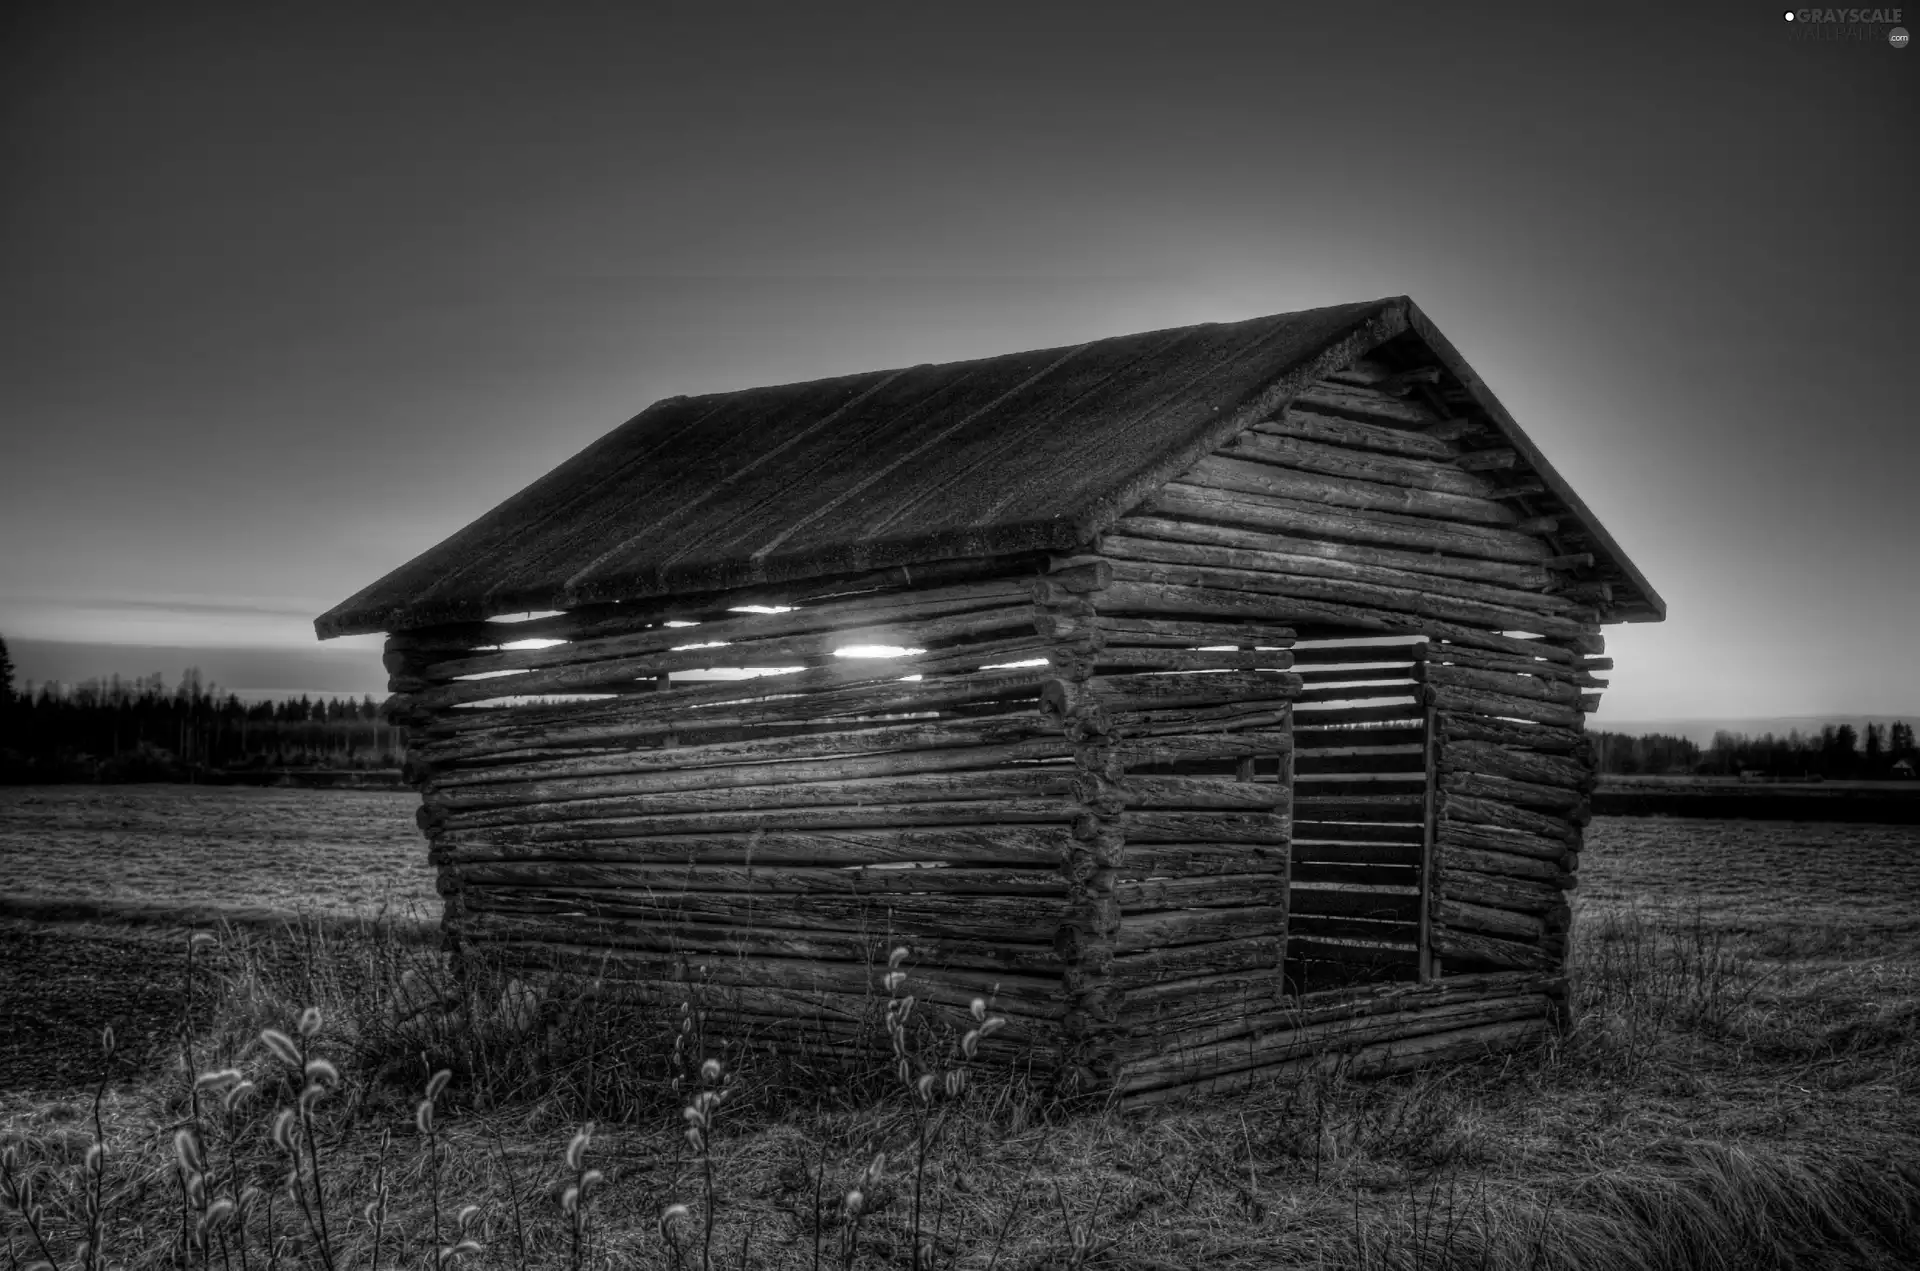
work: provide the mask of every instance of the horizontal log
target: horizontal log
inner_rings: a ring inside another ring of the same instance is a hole
[[[1267,844],[1235,844],[1201,843],[1164,844],[1126,843],[1114,871],[1117,880],[1139,880],[1148,878],[1269,872],[1286,873],[1289,857],[1286,847]]]
[[[1479,741],[1508,746],[1526,747],[1534,750],[1573,754],[1578,758],[1591,752],[1591,739],[1575,729],[1554,727],[1530,722],[1515,722],[1477,714],[1442,711],[1435,716],[1436,735],[1451,741]]]
[[[755,903],[750,895],[712,892],[679,892],[649,896],[613,889],[550,887],[537,890],[469,885],[460,894],[465,911],[552,915],[582,914],[603,919],[621,918],[650,923],[704,922],[730,925],[847,932],[891,931],[897,935],[1042,942],[1054,939],[1067,913],[1065,900],[1040,896],[899,894],[876,897],[817,894],[783,895],[775,902]]]
[[[1571,792],[1586,793],[1594,787],[1594,777],[1592,767],[1579,759],[1524,749],[1511,748],[1473,740],[1447,740],[1441,747],[1438,766],[1442,773],[1476,774],[1551,787]]]
[[[1157,984],[1183,982],[1202,975],[1250,971],[1276,972],[1281,968],[1286,941],[1278,935],[1262,935],[1193,945],[1149,949],[1112,958],[1110,974],[1111,985],[1121,991],[1130,991]]]
[[[1205,733],[1182,735],[1128,737],[1107,746],[1106,753],[1123,769],[1200,760],[1236,760],[1240,758],[1275,756],[1291,751],[1291,737],[1283,731],[1264,732]]]
[[[1445,898],[1470,904],[1508,910],[1540,916],[1563,915],[1566,909],[1566,894],[1550,883],[1482,873],[1449,867],[1435,871],[1435,892]]]
[[[1578,813],[1578,809],[1568,816],[1557,816],[1523,809],[1500,800],[1462,795],[1443,789],[1438,802],[1440,815],[1449,820],[1514,829],[1543,837],[1570,840],[1575,836],[1575,827],[1568,817]]]
[[[1585,797],[1580,791],[1557,786],[1542,785],[1472,772],[1451,771],[1440,775],[1440,788],[1450,793],[1473,798],[1497,800],[1520,807],[1546,810],[1563,814],[1570,813],[1586,804]]]
[[[1470,649],[1447,643],[1435,641],[1426,646],[1425,656],[1428,663],[1445,663],[1481,671],[1511,673],[1535,676],[1569,684],[1577,682],[1578,672],[1566,664],[1535,658],[1525,658],[1475,649]]]
[[[1044,713],[1063,717],[1092,704],[1109,713],[1259,702],[1272,703],[1290,701],[1300,690],[1299,677],[1291,672],[1244,671],[1195,674],[1106,674],[1077,684],[1054,680],[1043,689],[1040,706]]]
[[[1298,707],[1324,703],[1405,701],[1410,712],[1424,695],[1420,686],[1409,681],[1404,683],[1362,683],[1326,685],[1303,688],[1294,699]]]
[[[1310,704],[1294,716],[1300,729],[1315,728],[1325,731],[1336,727],[1346,729],[1348,735],[1360,735],[1374,730],[1366,725],[1387,725],[1424,719],[1424,709],[1415,701],[1376,706],[1333,706],[1322,704]]]
[[[1466,1001],[1416,1010],[1330,1022],[1188,1048],[1162,1055],[1144,1056],[1127,1061],[1118,1077],[1117,1088],[1125,1095],[1202,1074],[1217,1077],[1239,1070],[1260,1069],[1284,1060],[1332,1058],[1365,1045],[1497,1022],[1545,1017],[1548,1008],[1546,999],[1536,994],[1479,1001]]]
[[[1443,818],[1437,824],[1437,832],[1442,842],[1453,842],[1464,846],[1556,861],[1579,841],[1529,833],[1520,830],[1486,824],[1470,824]]]
[[[1469,437],[1484,435],[1490,431],[1487,425],[1480,419],[1464,416],[1454,416],[1441,419],[1422,428],[1422,434],[1435,439],[1450,442]]]
[[[999,744],[933,749],[886,750],[875,753],[764,763],[516,781],[472,782],[428,782],[425,796],[450,809],[566,802],[616,796],[637,796],[778,786],[814,785],[824,790],[839,783],[888,777],[1006,767],[1024,761],[1071,759],[1074,743],[1059,736]]]
[[[1377,389],[1357,387],[1323,379],[1312,384],[1292,399],[1290,410],[1305,407],[1318,407],[1328,412],[1411,427],[1425,427],[1437,421],[1439,416],[1421,401],[1397,397]]]
[[[1457,468],[1465,472],[1473,472],[1514,469],[1518,464],[1520,459],[1518,452],[1509,447],[1493,447],[1460,454],[1456,461]]]
[[[1399,667],[1409,666],[1421,656],[1424,641],[1420,636],[1410,635],[1380,637],[1368,634],[1363,643],[1353,640],[1298,645],[1294,650],[1296,672],[1304,675],[1311,671],[1323,668],[1330,672],[1372,664],[1381,664]]]
[[[1520,969],[1550,969],[1559,966],[1560,958],[1538,945],[1490,936],[1446,926],[1437,926],[1431,930],[1431,942],[1435,953],[1446,959],[1461,959],[1473,963],[1483,963]]]
[[[1006,768],[825,781],[813,784],[778,781],[758,786],[684,790],[638,795],[606,795],[554,803],[532,796],[517,802],[498,801],[482,809],[448,808],[448,827],[470,827],[570,820],[834,805],[883,805],[922,802],[1069,797],[1074,771],[1070,765],[1019,769]]]
[[[481,941],[562,944],[685,955],[697,968],[700,959],[778,957],[840,960],[882,969],[899,940],[884,929],[862,932],[839,932],[700,922],[656,923],[585,916],[527,916],[480,911],[460,917],[461,934]],[[1052,942],[994,942],[965,937],[942,939],[922,937],[911,942],[913,966],[968,968],[1057,980],[1066,967]]]
[[[1253,905],[1286,906],[1288,893],[1288,873],[1283,869],[1277,872],[1199,876],[1115,882],[1112,886],[1113,901],[1125,912],[1211,907],[1243,907]]]
[[[1200,1045],[1213,1045],[1252,1034],[1261,1036],[1310,1029],[1343,1028],[1370,1019],[1418,1017],[1446,1019],[1429,1014],[1443,1007],[1511,999],[1533,993],[1545,994],[1555,985],[1564,986],[1564,978],[1541,972],[1502,972],[1472,974],[1425,983],[1395,982],[1358,983],[1312,992],[1276,1009],[1248,1012],[1204,1026],[1190,1026],[1173,1035],[1130,1031],[1130,1050],[1136,1056],[1171,1055]],[[1320,941],[1296,942],[1316,950],[1326,946]]]
[[[917,893],[992,896],[1011,895],[1064,897],[1068,881],[1058,868],[960,867],[940,863],[921,868],[858,866],[794,866],[763,864],[645,864],[594,862],[564,859],[521,859],[517,860],[449,864],[444,871],[464,885],[501,887],[631,889],[659,899],[685,892],[719,892],[742,896],[812,895],[883,896]]]
[[[1486,585],[1358,566],[1337,566],[1308,557],[1293,558],[1311,565],[1301,570],[1282,569],[1283,558],[1235,549],[1131,539],[1121,541],[1128,558],[1115,560],[1115,581],[1238,590],[1260,595],[1286,596],[1481,626],[1495,631],[1526,630],[1548,635],[1580,634],[1592,624],[1559,613],[1547,613],[1532,602],[1546,598]],[[1470,598],[1457,594],[1469,590],[1478,593]]]
[[[1197,1046],[1212,1045],[1253,1034],[1261,1035],[1346,1025],[1375,1018],[1448,1018],[1428,1014],[1442,1007],[1564,992],[1565,978],[1549,972],[1503,971],[1467,974],[1423,983],[1383,982],[1355,984],[1308,994],[1272,1010],[1247,1013],[1203,1027],[1189,1027],[1176,1035],[1130,1028],[1129,1052],[1138,1057],[1173,1055]],[[1315,950],[1325,947],[1324,941],[1290,941]]]
[[[719,957],[708,960],[695,971],[696,992],[719,999],[708,1016],[729,1014],[729,1005],[754,1000],[752,993],[737,996],[730,990],[785,990],[797,994],[823,993],[843,1017],[876,1021],[888,994],[879,986],[887,966],[852,962],[762,957],[748,959]],[[916,967],[909,975],[914,997],[923,1004],[965,1011],[974,996],[994,995],[996,1013],[1024,1023],[1058,1019],[1064,1012],[1056,981],[1041,979],[1023,980],[998,973],[946,967]],[[653,980],[685,1001],[690,989],[684,960],[640,951],[595,949],[575,944],[569,948],[603,980]],[[800,1017],[817,1002],[788,997]]]
[[[810,832],[823,829],[904,829],[922,827],[959,827],[1029,823],[1058,826],[1071,821],[1075,806],[1061,797],[1022,799],[990,799],[919,803],[801,807],[578,819],[550,822],[525,822],[469,827],[449,822],[434,835],[466,832],[474,842],[542,842],[611,838],[637,838],[655,835],[681,836],[749,832]],[[1187,814],[1137,814],[1150,817]],[[1215,814],[1223,819],[1235,814]]]
[[[1283,814],[1255,812],[1205,812],[1128,810],[1120,815],[1117,821],[1130,849],[1137,843],[1237,843],[1285,846],[1290,838],[1289,819]]]
[[[492,831],[441,831],[431,840],[435,863],[529,860],[601,862],[640,865],[742,865],[751,864],[852,866],[936,862],[960,865],[1057,867],[1066,861],[1075,844],[1066,825],[938,826],[920,829],[817,830],[801,833],[746,832],[638,837],[558,838],[545,834],[523,836]]]
[[[1571,887],[1574,876],[1562,869],[1558,861],[1521,856],[1441,842],[1433,849],[1436,869],[1466,871],[1541,882],[1564,887]]]
[[[1299,1058],[1268,1066],[1195,1079],[1122,1096],[1123,1105],[1129,1109],[1142,1109],[1191,1099],[1212,1098],[1257,1084],[1284,1081],[1310,1070],[1339,1071],[1353,1078],[1374,1078],[1429,1067],[1465,1062],[1522,1049],[1549,1033],[1553,1025],[1545,1018],[1522,1018],[1364,1046],[1352,1052],[1313,1059]]]
[[[1481,693],[1524,698],[1567,705],[1579,701],[1579,690],[1572,684],[1528,674],[1481,670],[1435,662],[1423,664],[1418,676],[1426,683],[1454,688],[1468,694]]]
[[[986,749],[1039,738],[1060,739],[1058,724],[1034,710],[974,720],[961,719],[907,723],[877,722],[864,726],[796,734],[790,732],[708,744],[620,748],[601,754],[562,755],[531,762],[489,763],[484,755],[432,769],[433,782],[447,787],[495,782],[634,773],[663,773],[705,769],[747,770],[758,761],[817,760],[832,757],[910,751],[936,751],[975,747]]]
[[[1538,942],[1545,934],[1545,926],[1539,918],[1512,910],[1477,905],[1442,896],[1435,898],[1432,908],[1433,920],[1449,928],[1480,933],[1529,943]]]
[[[1227,491],[1312,502],[1333,506],[1425,517],[1441,520],[1495,526],[1509,526],[1520,518],[1511,509],[1487,497],[1441,492],[1282,467],[1270,463],[1214,455],[1204,458],[1180,477],[1184,481]]]
[[[1154,646],[1194,647],[1199,646],[1224,646],[1270,648],[1285,648],[1293,643],[1295,631],[1283,625],[1257,622],[1228,623],[1119,615],[1104,612],[1083,617],[1045,613],[1035,619],[1043,633],[1060,640],[1095,635],[1109,647]]]
[[[1322,383],[1375,388],[1382,392],[1397,396],[1406,396],[1415,384],[1440,384],[1445,376],[1440,367],[1431,366],[1404,370],[1397,370],[1373,359],[1357,359],[1341,370],[1323,377]]]
[[[1117,582],[1102,599],[1117,609],[1167,613],[1189,613],[1234,617],[1259,617],[1296,624],[1317,623],[1383,634],[1420,634],[1502,651],[1529,653],[1542,647],[1520,639],[1409,611],[1379,609],[1298,595],[1267,592],[1237,586],[1205,586],[1128,580]],[[1499,629],[1528,629],[1516,623],[1500,622]],[[1570,661],[1572,653],[1560,653]]]
[[[1228,457],[1276,465],[1300,471],[1440,493],[1484,499],[1493,488],[1492,483],[1453,466],[1430,459],[1352,449],[1345,446],[1252,430],[1239,435],[1216,453]]]
[[[1254,425],[1252,432],[1263,435],[1298,438],[1355,449],[1441,461],[1452,459],[1457,451],[1447,443],[1404,428],[1353,420],[1300,409],[1289,409],[1280,419]]]
[[[1554,585],[1555,575],[1537,566],[1328,540],[1294,537],[1210,522],[1133,515],[1117,522],[1102,543],[1103,551],[1131,555],[1130,542],[1153,542],[1210,548],[1231,552],[1256,551],[1278,558],[1267,565],[1270,569],[1284,561],[1289,569],[1332,576],[1363,576],[1352,571],[1375,569],[1392,571],[1373,580],[1389,582],[1410,574],[1438,590],[1529,607],[1570,608],[1575,602],[1561,595],[1549,595],[1546,589]],[[1496,589],[1493,595],[1471,590],[1482,586]],[[1530,598],[1523,600],[1500,593],[1517,592]]]
[[[1210,707],[1183,707],[1113,712],[1106,717],[1115,737],[1138,738],[1187,734],[1252,732],[1265,742],[1287,735],[1292,716],[1289,704],[1257,700],[1246,702],[1232,702]]]
[[[1125,913],[1114,936],[1112,947],[1116,956],[1181,945],[1281,936],[1286,932],[1288,909],[1284,906],[1257,907]]]
[[[1494,718],[1513,718],[1576,731],[1583,727],[1584,713],[1576,706],[1505,695],[1441,684],[1433,686],[1433,705],[1438,711],[1459,714],[1476,714]]]
[[[1118,787],[1126,808],[1134,809],[1284,810],[1293,804],[1294,792],[1286,786],[1258,784],[1229,779],[1170,776],[1130,776]]]
[[[1210,1026],[1236,1015],[1271,1013],[1289,1000],[1287,981],[1281,969],[1222,973],[1130,991],[1125,998],[1124,1026],[1129,1034],[1142,1028],[1177,1033]],[[1124,1054],[1128,1043],[1117,1039],[1115,1050]]]
[[[1440,552],[1463,557],[1537,565],[1553,555],[1543,539],[1502,528],[1375,510],[1332,507],[1314,496],[1289,497],[1216,487],[1189,476],[1161,488],[1133,512],[1219,523],[1310,538],[1324,538]]]
[[[1085,660],[1092,667],[1104,672],[1113,669],[1175,671],[1261,670],[1286,671],[1292,666],[1292,655],[1286,650],[1239,651],[1182,649],[1158,647],[1109,647],[1098,651]]]

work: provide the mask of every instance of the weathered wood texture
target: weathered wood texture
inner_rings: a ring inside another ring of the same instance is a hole
[[[1516,451],[1479,442],[1477,418],[1443,419],[1422,383],[1376,365],[1319,381],[1279,416],[1243,434],[1119,521],[1101,544],[1114,559],[1114,603],[1157,602],[1180,613],[1289,621],[1300,634],[1292,662],[1304,685],[1295,708],[1288,977],[1294,991],[1310,993],[1344,981],[1480,974],[1491,968],[1554,968],[1564,951],[1570,887],[1594,777],[1582,725],[1601,683],[1592,676],[1603,592],[1566,577],[1588,563],[1554,539],[1559,519],[1512,510],[1528,479]],[[1409,636],[1414,643],[1358,645],[1351,636]]]
[[[831,1054],[871,1044],[889,950],[904,943],[915,994],[943,1008],[988,996],[1011,1023],[1000,1036],[1072,1082],[1147,1103],[1292,1072],[1340,1054],[1359,1071],[1384,1071],[1525,1041],[1565,994],[1560,969],[1593,766],[1582,725],[1602,668],[1597,590],[1543,508],[1514,501],[1517,459],[1433,407],[1432,379],[1374,367],[1326,379],[1179,475],[1070,555],[1025,554],[587,608],[515,624],[467,622],[394,635],[385,660],[454,946],[517,967],[590,959],[607,990],[672,1003],[695,995],[748,1031],[804,1035]]]

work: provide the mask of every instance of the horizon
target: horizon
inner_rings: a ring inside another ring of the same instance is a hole
[[[1054,13],[1023,15],[1016,43],[986,16],[797,14],[780,10],[531,16],[506,7],[428,13],[33,14],[8,45],[0,139],[14,183],[0,249],[16,302],[0,318],[0,390],[14,479],[0,511],[0,567],[0,623],[22,682],[203,670],[245,694],[307,684],[385,697],[379,635],[314,642],[312,618],[424,551],[657,399],[1058,345],[1108,335],[1408,293],[1432,316],[1670,604],[1668,622],[1607,629],[1612,681],[1591,727],[1622,722],[1920,715],[1912,486],[1920,452],[1901,372],[1915,343],[1920,266],[1897,248],[1920,218],[1920,196],[1894,160],[1920,97],[1909,52],[1803,39],[1772,10],[1609,9],[1570,17],[1515,5],[1462,14],[1388,3],[1362,20],[1223,5],[1203,24],[1171,25],[1158,10],[1105,7],[1096,30]],[[1287,49],[1287,92],[1273,84],[1273,49]]]
[[[230,693],[244,702],[334,698],[382,702],[388,697],[383,673],[366,674],[357,656],[341,658],[337,670],[345,678],[333,680],[333,686],[236,686],[205,668],[232,666],[244,675],[249,664],[257,664],[260,650],[198,650],[216,656],[183,662],[175,672],[153,667],[136,673],[120,669],[82,674],[72,673],[72,667],[101,665],[92,661],[66,662],[69,675],[27,675],[18,669],[23,665],[20,648],[10,644],[16,668],[16,687],[23,690],[52,686],[67,692],[89,682],[106,682],[116,675],[124,682],[159,674],[171,692],[190,670],[197,671],[213,696],[223,698]],[[1853,723],[1863,732],[1868,724],[1888,725],[1894,722],[1920,722],[1920,709],[1889,710],[1884,707],[1868,711],[1839,710],[1787,715],[1685,716],[1607,718],[1599,711],[1589,716],[1589,731],[1635,736],[1660,735],[1680,736],[1706,749],[1717,731],[1728,731],[1756,738],[1769,733],[1783,738],[1793,732],[1817,735],[1822,727]],[[39,668],[54,665],[45,642],[25,642],[29,646],[25,665]],[[82,646],[101,656],[116,646]],[[221,661],[221,655],[239,655],[234,664]],[[175,649],[176,656],[194,651]]]

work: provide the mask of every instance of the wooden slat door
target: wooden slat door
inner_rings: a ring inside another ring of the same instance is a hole
[[[1430,787],[1429,713],[1421,704],[1413,670],[1423,651],[1419,641],[1358,638],[1297,642],[1294,667],[1306,683],[1294,709],[1293,814],[1286,976],[1291,992],[1308,993],[1364,982],[1418,979],[1422,970]]]

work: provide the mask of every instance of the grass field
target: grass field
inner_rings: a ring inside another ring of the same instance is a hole
[[[1592,825],[1576,898],[1580,1023],[1529,1055],[1363,1085],[1332,1071],[1235,1097],[1135,1116],[1054,1103],[1010,1074],[983,1072],[925,1155],[922,1232],[939,1232],[923,1265],[945,1267],[1904,1267],[1920,1259],[1920,828],[1897,826],[1604,818]],[[710,1224],[712,1266],[805,1266],[822,1265],[911,1266],[916,1104],[886,1073],[815,1070],[800,1056],[726,1056],[738,1079],[709,1141],[715,1184],[682,1135],[687,1070],[671,1061],[675,1023],[549,1012],[545,1031],[522,1035],[486,1002],[438,1030],[408,1031],[391,1013],[399,969],[436,974],[428,947],[309,928],[280,938],[229,931],[208,951],[192,1008],[196,1069],[235,1064],[260,1080],[262,1104],[227,1121],[203,1110],[208,1141],[270,1192],[285,1168],[263,1138],[274,1094],[256,1032],[318,1002],[329,1022],[315,1043],[345,1071],[348,1090],[316,1121],[346,1264],[367,1266],[381,1129],[393,1129],[383,1177],[391,1195],[378,1265],[422,1265],[453,1228],[444,1214],[435,1241],[429,1152],[411,1123],[425,1053],[455,1069],[439,1138],[445,1210],[473,1200],[485,1246],[466,1265],[573,1265],[572,1227],[555,1199],[568,1177],[561,1151],[580,1120],[600,1120],[586,1163],[607,1173],[589,1209],[581,1265],[700,1267]],[[337,917],[431,900],[409,795],[141,787],[0,791],[0,878],[17,916],[94,900],[89,923],[7,919],[0,1008],[31,1041],[0,1064],[0,1114],[20,1172],[38,1170],[56,1256],[86,1229],[77,1173],[93,1138],[82,1082],[100,1069],[91,1029],[103,1013],[125,1019],[146,1077],[117,1084],[104,1099],[109,1258],[132,1267],[169,1266],[181,1207],[169,1143],[192,1111],[173,1027],[182,1016],[183,930],[98,920],[120,903],[206,916],[294,905]],[[857,1185],[866,1204],[855,1225],[844,1196]],[[657,1219],[673,1203],[690,1206],[663,1234]],[[875,1183],[860,1177],[882,1151],[891,1162]]]

